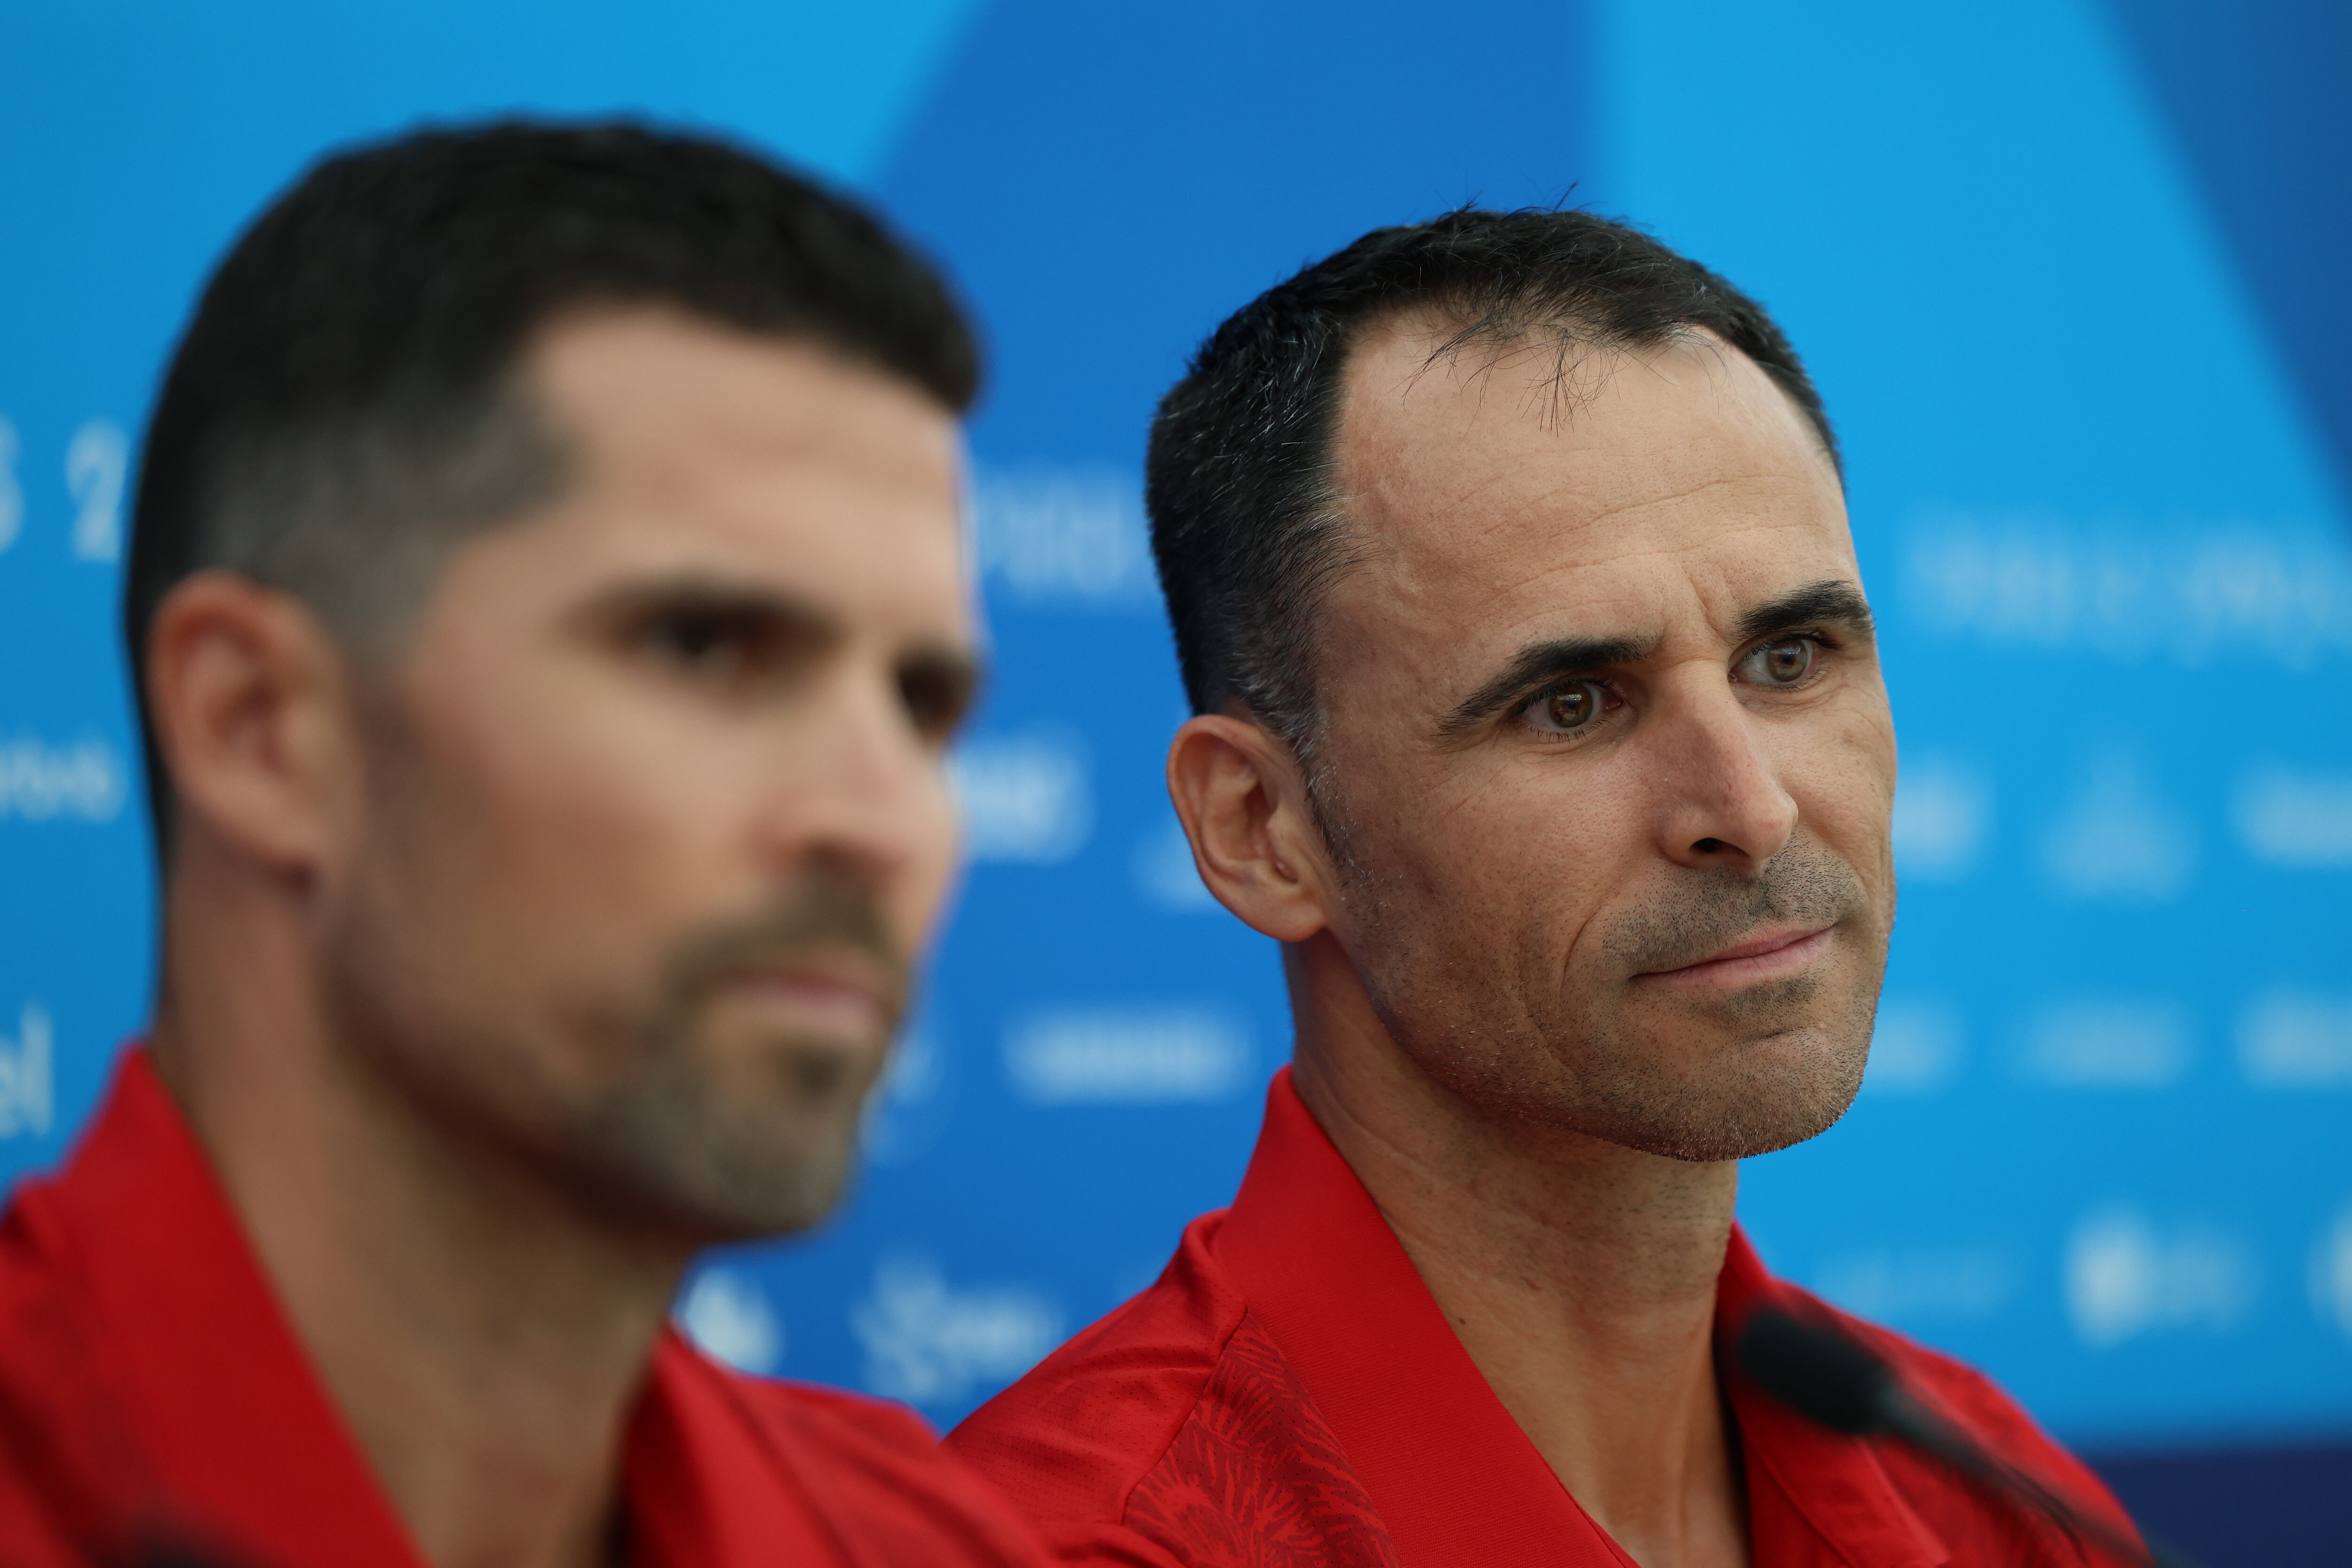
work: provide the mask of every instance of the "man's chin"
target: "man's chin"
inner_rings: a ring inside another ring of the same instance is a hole
[[[854,1176],[861,1121],[859,1102],[852,1101],[839,1109],[735,1126],[707,1145],[704,1158],[695,1161],[689,1189],[705,1223],[714,1231],[714,1241],[742,1241],[802,1233],[824,1222],[839,1205]]]
[[[1593,1135],[1631,1149],[1691,1163],[1721,1163],[1773,1152],[1821,1135],[1843,1118],[1858,1093],[1866,1050],[1844,1038],[1846,1031],[1814,1025],[1725,1043],[1709,1053],[1706,1066],[1686,1077],[1637,1071],[1626,1074],[1595,1108],[1600,1124],[1589,1129]]]
[[[799,1233],[822,1222],[840,1202],[853,1170],[863,1096],[845,1092],[815,1106],[798,1100],[750,1110],[739,1097],[674,1093],[633,1094],[621,1103],[609,1103],[575,1129],[571,1157],[583,1177],[614,1206],[620,1217],[677,1235],[698,1247]]]
[[[1600,1134],[1604,1140],[1635,1151],[1692,1163],[1720,1163],[1776,1152],[1821,1135],[1843,1117],[1844,1106],[1831,1110],[1811,1107],[1791,1110],[1750,1105],[1710,1114],[1667,1116],[1621,1121]]]

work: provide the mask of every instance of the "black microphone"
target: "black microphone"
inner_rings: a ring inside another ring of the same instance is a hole
[[[1738,1360],[1748,1379],[1776,1401],[1824,1426],[1850,1436],[1886,1436],[1934,1458],[1983,1491],[2011,1506],[2029,1507],[2080,1544],[2085,1538],[2124,1561],[2154,1568],[2197,1568],[2186,1554],[2122,1531],[2100,1517],[2085,1512],[2035,1478],[1989,1453],[1949,1420],[1911,1394],[1888,1363],[1859,1340],[1832,1324],[1768,1306],[1752,1313],[1739,1337]]]

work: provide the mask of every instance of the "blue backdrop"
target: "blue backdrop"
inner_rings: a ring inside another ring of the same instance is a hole
[[[1851,455],[1853,509],[1905,744],[1896,830],[1905,902],[1871,1075],[1853,1114],[1816,1143],[1750,1164],[1742,1209],[1769,1261],[1802,1283],[1987,1366],[2064,1437],[2109,1449],[2352,1435],[2352,571],[2344,485],[2352,447],[2352,125],[2337,86],[2352,54],[2352,11],[2217,1],[1459,0],[1457,4],[867,0],[857,7],[729,0],[33,5],[8,0],[0,40],[0,1176],[55,1160],[146,1005],[154,905],[113,616],[124,488],[160,361],[205,268],[245,217],[325,144],[434,114],[635,109],[740,134],[869,191],[946,258],[988,325],[995,375],[975,428],[974,505],[1002,673],[958,765],[976,858],[926,1006],[868,1123],[868,1173],[843,1216],[814,1237],[711,1260],[680,1306],[703,1342],[745,1364],[872,1388],[950,1421],[1155,1273],[1186,1219],[1231,1197],[1287,1031],[1275,955],[1199,889],[1158,780],[1181,702],[1143,541],[1137,474],[1150,405],[1223,312],[1360,230],[1460,203],[1590,202],[1644,223],[1766,300],[1811,361]]]

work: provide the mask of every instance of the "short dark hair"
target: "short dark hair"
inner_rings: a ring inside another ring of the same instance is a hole
[[[377,650],[414,609],[457,543],[561,491],[563,454],[514,385],[514,370],[535,333],[564,311],[604,306],[667,306],[746,333],[809,341],[901,379],[960,415],[975,396],[980,362],[972,331],[936,270],[858,204],[751,152],[710,138],[625,122],[502,121],[421,131],[328,155],[264,211],[219,263],[173,357],[146,436],[122,609],[159,841],[168,833],[169,784],[155,743],[141,674],[152,616],[175,583],[205,568],[229,568],[300,597],[347,645]]]
[[[1376,230],[1265,292],[1225,321],[1193,356],[1186,374],[1161,401],[1150,435],[1146,483],[1153,550],[1192,710],[1215,712],[1236,697],[1310,765],[1319,722],[1314,638],[1327,585],[1354,560],[1333,487],[1339,391],[1352,348],[1373,323],[1414,311],[1431,312],[1447,333],[1439,353],[1549,336],[1560,350],[1563,378],[1570,353],[1586,347],[1648,349],[1703,330],[1751,358],[1808,418],[1834,466],[1837,443],[1818,395],[1792,348],[1763,309],[1717,275],[1624,224],[1575,210],[1496,211],[1465,207],[1423,224]]]

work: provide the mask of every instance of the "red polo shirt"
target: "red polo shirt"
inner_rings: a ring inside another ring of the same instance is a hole
[[[1065,1563],[1246,1568],[1630,1568],[1633,1562],[1577,1504],[1486,1383],[1363,1187],[1293,1090],[1286,1069],[1275,1079],[1260,1142],[1233,1208],[1195,1221],[1158,1283],[1080,1335],[956,1430],[948,1443],[1024,1507]],[[2082,1563],[2086,1559],[2052,1530],[2022,1521],[1902,1450],[1832,1434],[1779,1408],[1745,1384],[1719,1354],[1740,1440],[1753,1562],[1761,1568],[1839,1564],[1865,1568]],[[1895,1335],[1846,1321],[1990,1448],[2091,1506],[2114,1509],[2096,1481],[1982,1376]],[[1718,1283],[1718,1324],[1736,1324],[1760,1301],[1802,1294],[1770,1279],[1736,1232]]]
[[[0,1223],[0,1563],[13,1568],[144,1563],[242,1568],[426,1568],[287,1322],[200,1148],[141,1051],[128,1058],[100,1113],[61,1176],[25,1185]],[[1005,1568],[1038,1563],[1025,1528],[988,1489],[945,1455],[913,1413],[844,1393],[739,1375],[665,1332],[629,1421],[622,1481],[634,1568],[934,1563]]]

